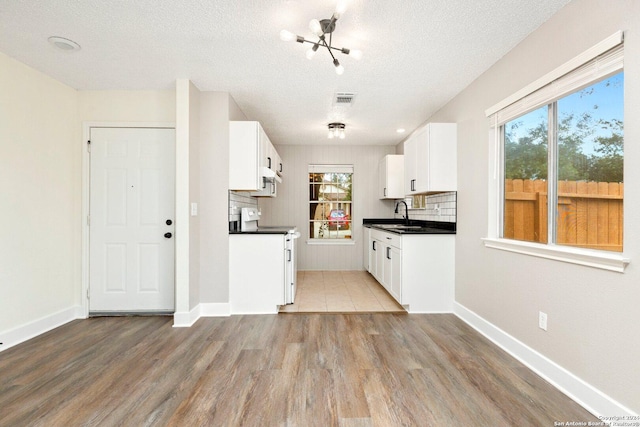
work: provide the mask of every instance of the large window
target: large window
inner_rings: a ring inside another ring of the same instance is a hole
[[[622,213],[623,191],[623,73],[620,72],[549,104],[507,122],[503,126],[504,164],[503,237],[513,239],[545,243],[550,241],[562,245],[621,252],[623,231]],[[549,194],[556,195],[549,213]],[[549,175],[549,169],[556,172]],[[553,221],[549,224],[549,214]]]
[[[490,190],[489,232],[484,244],[489,247],[618,271],[623,271],[629,260],[617,253],[623,252],[624,148],[623,140],[624,82],[622,32],[618,32],[590,49],[487,110],[491,125],[491,157],[492,173]]]
[[[353,165],[309,165],[309,239],[350,239],[352,235],[352,220],[353,216],[352,199]]]

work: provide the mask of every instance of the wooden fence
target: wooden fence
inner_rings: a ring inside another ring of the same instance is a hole
[[[558,208],[557,243],[563,245],[622,252],[623,238],[623,183],[572,181],[559,181],[558,186]],[[505,179],[504,237],[513,239],[547,243],[547,181],[542,180]]]

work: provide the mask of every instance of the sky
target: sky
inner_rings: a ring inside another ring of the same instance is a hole
[[[609,120],[616,119],[623,121],[624,104],[623,99],[623,89],[624,73],[621,72],[566,97],[558,100],[558,114],[561,119],[564,112],[574,111],[579,114],[588,111],[596,122],[599,119]],[[518,137],[528,134],[528,130],[543,121],[547,121],[547,107],[544,106],[508,123],[517,122],[522,123],[517,132]],[[585,141],[582,147],[583,153],[589,155],[594,153],[594,138],[599,135],[604,136],[610,135],[610,131],[599,129],[594,136]]]

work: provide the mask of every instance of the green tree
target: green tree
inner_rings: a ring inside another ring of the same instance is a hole
[[[611,134],[608,136],[596,136],[595,141],[596,145],[594,150],[597,154],[591,155],[589,159],[589,176],[591,180],[609,182],[623,182],[623,154],[624,150],[623,125],[623,121],[616,119],[610,120],[599,120],[598,125],[601,129],[610,130]]]
[[[545,119],[533,127],[522,137],[516,137],[517,131],[522,125],[522,121],[515,122],[511,122],[506,126],[505,137],[505,178],[510,179],[547,179],[547,123]]]
[[[583,144],[595,131],[592,117],[588,112],[584,112],[578,116],[574,113],[566,113],[558,122],[558,179],[575,181],[580,180],[587,180],[589,177],[589,159],[583,152]]]

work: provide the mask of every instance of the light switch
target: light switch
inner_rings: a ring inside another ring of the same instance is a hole
[[[191,203],[191,216],[197,216],[198,214],[198,204],[196,203]]]

